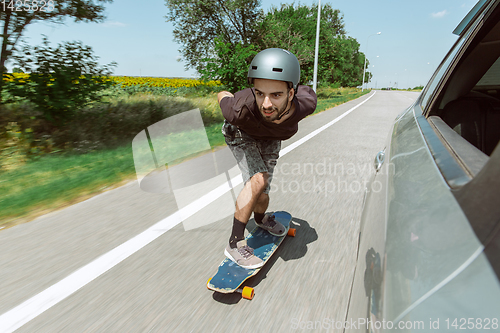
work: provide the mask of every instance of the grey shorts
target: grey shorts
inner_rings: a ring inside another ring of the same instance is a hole
[[[226,143],[232,152],[237,162],[242,174],[245,185],[251,177],[258,173],[263,173],[267,172],[269,174],[268,185],[263,193],[269,194],[270,186],[274,169],[278,160],[281,147],[281,140],[262,140],[253,138],[237,127],[225,121],[222,130]]]

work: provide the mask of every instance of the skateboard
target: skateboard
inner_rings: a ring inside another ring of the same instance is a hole
[[[288,235],[293,237],[296,233],[296,229],[290,228],[290,224],[292,216],[286,212],[280,211],[274,213],[275,219],[284,225],[287,230],[284,236],[273,236],[267,231],[258,226],[249,233],[246,238],[248,246],[254,249],[254,255],[258,257],[264,261],[264,265],[256,269],[248,269],[241,267],[226,257],[219,266],[217,273],[207,281],[207,289],[222,293],[232,293],[236,292],[241,293],[243,298],[251,300],[254,296],[254,289],[248,286],[240,288],[247,279],[257,274],[280,245],[284,238]]]

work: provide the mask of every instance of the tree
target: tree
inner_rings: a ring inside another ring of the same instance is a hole
[[[200,70],[203,80],[218,80],[227,87],[226,88],[233,92],[241,90],[248,87],[247,79],[248,67],[252,59],[257,54],[253,45],[244,46],[241,42],[234,45],[224,42],[216,37],[214,46],[216,54],[215,57],[203,59],[206,63],[205,67]]]
[[[205,78],[219,79],[230,88],[246,87],[246,73],[253,55],[262,50],[273,47],[287,49],[296,55],[301,65],[301,82],[306,83],[313,80],[317,14],[318,5],[311,6],[288,4],[282,4],[280,8],[273,7],[266,14],[256,8],[260,3],[255,0],[165,0],[169,10],[168,20],[174,22],[174,36],[182,46],[181,52],[187,63],[186,68],[194,68]],[[336,83],[346,86],[355,86],[361,84],[363,71],[364,55],[359,52],[359,44],[354,38],[346,36],[345,26],[341,12],[327,4],[322,6],[318,79],[320,83],[327,84]]]
[[[301,82],[308,82],[313,80],[316,27],[318,5],[310,7],[304,5],[282,4],[280,9],[273,6],[258,25],[258,42],[261,49],[276,47],[287,49],[296,55],[301,65]],[[322,5],[320,27],[320,46],[318,58],[318,82],[325,84],[337,83],[343,86],[356,86],[361,84],[364,60],[364,55],[359,52],[359,43],[353,38],[346,35],[345,26],[342,15],[339,10],[333,9],[330,4]]]
[[[245,48],[254,43],[256,30],[255,25],[262,13],[258,8],[261,3],[257,0],[200,0],[196,1],[188,0],[165,0],[169,11],[166,19],[174,23],[174,38],[182,45],[180,51],[186,63],[186,68],[193,68],[201,73],[207,66],[206,59],[214,59],[220,50],[216,49],[215,39],[222,43],[229,44],[231,49],[236,49],[236,45],[241,45]]]
[[[360,86],[362,83],[364,60],[364,55],[359,50],[360,44],[354,38],[346,36],[341,36],[334,39],[328,39],[324,40],[322,46],[325,50],[319,53],[319,60],[320,68],[318,72],[319,81],[327,84],[332,83],[337,83],[344,87],[353,87]],[[371,76],[371,73],[366,72],[365,79],[366,83]],[[367,60],[367,67],[369,63]]]
[[[308,68],[313,66],[314,60],[315,47],[316,19],[309,7],[304,6],[300,6],[296,8],[292,5],[288,5],[282,4],[280,10],[273,6],[258,24],[258,39],[259,49],[276,48],[282,48],[294,53],[301,65],[301,81],[306,82],[312,78],[312,72]]]
[[[317,5],[310,7],[304,5],[300,5],[296,7],[292,4],[282,4],[280,9],[271,6],[271,9],[258,24],[257,28],[258,42],[262,49],[273,47],[278,47],[286,49],[294,53],[300,61],[307,62],[314,58],[314,51],[316,35],[317,9]],[[334,10],[329,4],[322,6],[321,17],[321,36],[335,38],[346,34],[342,15],[339,10]]]
[[[62,23],[66,17],[74,18],[75,22],[97,22],[101,21],[105,18],[103,14],[104,8],[103,4],[114,0],[50,0],[46,2],[47,6],[43,8],[39,7],[34,8],[34,1],[22,1],[5,2],[2,6],[0,13],[0,20],[4,22],[1,36],[2,40],[0,59],[0,78],[3,78],[3,74],[6,72],[5,63],[11,57],[20,38],[28,25],[37,22],[42,21],[56,23]],[[0,103],[3,84],[3,80],[0,79]],[[42,2],[37,2],[40,6]]]
[[[100,67],[90,47],[82,45],[81,42],[66,42],[55,48],[50,47],[48,40],[45,36],[42,45],[35,47],[25,46],[22,55],[14,56],[18,68],[25,72],[30,72],[29,79],[12,75],[4,88],[10,95],[23,98],[35,104],[46,120],[59,127],[64,125],[84,106],[100,98],[99,91],[111,85],[111,81],[106,76],[111,74],[110,67],[114,66],[114,63]]]

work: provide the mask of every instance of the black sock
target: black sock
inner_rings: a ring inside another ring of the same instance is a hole
[[[265,215],[265,213],[260,213],[254,212],[254,218],[256,223],[258,224],[262,224],[262,221]]]
[[[244,233],[246,225],[245,223],[241,222],[234,217],[233,224],[232,233],[229,242],[230,247],[232,248],[236,248],[237,246],[237,242],[238,242],[244,239]]]

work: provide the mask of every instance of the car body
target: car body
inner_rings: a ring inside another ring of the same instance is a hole
[[[500,135],[500,0],[480,0],[454,31],[459,37],[414,104],[396,118],[385,149],[377,154],[374,165],[376,172],[367,189],[360,226],[358,256],[347,313],[343,326],[345,332],[380,332],[397,330],[403,332],[451,331],[500,331],[500,149],[498,144]]]

